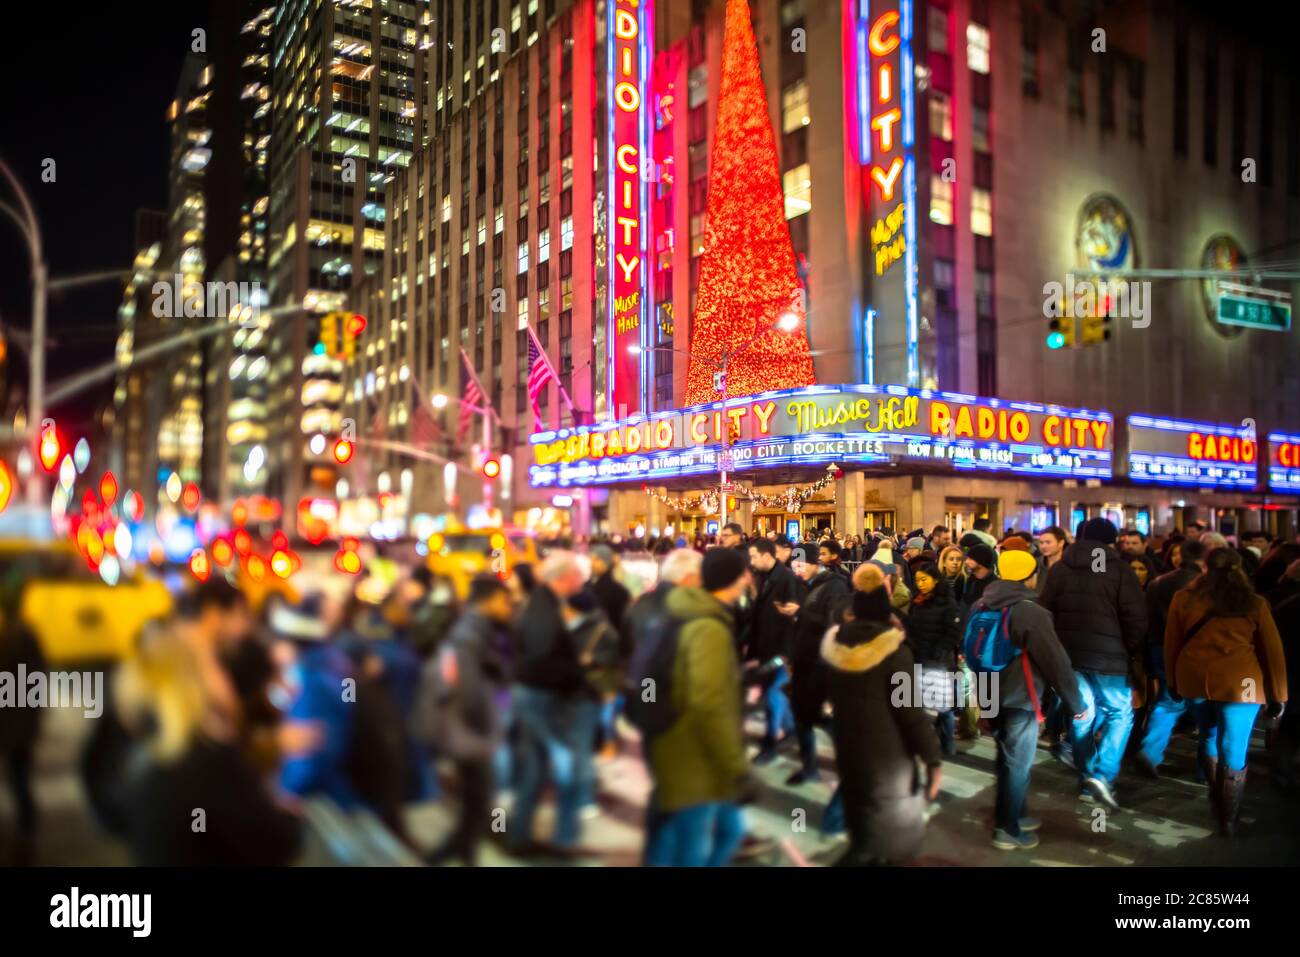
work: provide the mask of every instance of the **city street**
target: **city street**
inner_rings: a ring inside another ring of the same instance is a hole
[[[1258,822],[1231,843],[1217,837],[1203,786],[1192,783],[1194,739],[1176,735],[1171,745],[1164,778],[1154,783],[1127,772],[1120,777],[1119,796],[1123,810],[1107,818],[1104,831],[1094,830],[1098,805],[1074,797],[1078,781],[1039,747],[1028,802],[1043,822],[1040,847],[1028,851],[1002,852],[988,845],[994,785],[994,747],[988,735],[975,742],[959,742],[959,756],[944,763],[943,791],[927,827],[924,851],[916,866],[1292,866],[1300,856],[1300,818],[1294,806],[1269,786],[1265,767],[1253,761],[1248,804]],[[75,771],[76,746],[88,723],[71,712],[51,712],[42,742],[36,791],[43,818],[34,864],[108,866],[130,863],[125,847],[100,833],[91,821]],[[738,860],[734,866],[825,866],[843,851],[845,839],[822,839],[818,827],[835,782],[833,752],[825,735],[818,733],[824,780],[793,788],[782,783],[797,766],[791,751],[757,771],[765,786],[761,801],[745,810],[751,833],[774,841],[775,847],[757,857]],[[634,733],[625,725],[624,753],[598,764],[600,813],[586,815],[583,845],[593,853],[580,861],[511,858],[494,841],[483,845],[483,866],[634,866],[639,863],[649,782]],[[451,826],[455,810],[447,801],[408,806],[407,821],[413,838],[425,849],[435,847]],[[8,793],[0,790],[0,822],[12,820]],[[549,803],[539,814],[539,832],[544,835],[552,820]],[[748,729],[754,742],[761,731],[761,723],[751,719]],[[337,863],[319,858],[308,863]]]

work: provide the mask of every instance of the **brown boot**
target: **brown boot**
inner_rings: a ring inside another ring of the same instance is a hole
[[[1200,754],[1199,759],[1202,770],[1206,778],[1207,788],[1213,815],[1216,819],[1220,819],[1220,794],[1221,784],[1218,778],[1218,758]]]
[[[1246,768],[1236,772],[1227,770],[1225,765],[1220,771],[1220,801],[1219,814],[1220,832],[1223,836],[1234,837],[1237,833],[1247,774]]]

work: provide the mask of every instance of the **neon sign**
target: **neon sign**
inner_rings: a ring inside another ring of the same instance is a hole
[[[529,469],[532,487],[628,483],[716,473],[717,457],[729,432],[735,471],[786,466],[824,466],[829,463],[871,465],[922,463],[947,469],[1000,471],[1046,476],[1110,478],[1113,434],[1110,414],[901,387],[864,384],[781,390],[717,403],[575,429],[534,434],[531,439],[535,463]]]
[[[607,58],[608,276],[608,382],[611,418],[642,410],[646,383],[652,381],[651,317],[649,180],[653,162],[650,138],[650,77],[653,34],[653,0],[608,0],[606,32]]]
[[[1254,434],[1243,427],[1208,424],[1131,414],[1128,419],[1128,451],[1129,477],[1133,482],[1207,487],[1254,488],[1257,481],[1257,447]]]
[[[874,277],[870,284],[869,305],[877,320],[872,330],[892,334],[893,329],[882,328],[885,322],[901,320],[904,327],[900,353],[906,355],[906,368],[898,370],[912,387],[920,384],[917,281],[916,170],[914,153],[913,0],[883,0],[873,11],[871,0],[857,0],[856,36],[859,161],[864,171],[863,187],[869,215]],[[867,351],[874,352],[874,343],[866,343]]]
[[[1294,492],[1300,492],[1300,435],[1280,433],[1270,433],[1268,437],[1270,457],[1269,466],[1269,486],[1276,490]]]

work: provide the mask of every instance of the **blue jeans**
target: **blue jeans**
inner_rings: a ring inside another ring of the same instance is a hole
[[[948,709],[939,712],[935,720],[935,727],[944,755],[951,755],[955,753],[956,710]]]
[[[646,862],[649,866],[708,867],[726,866],[743,840],[745,825],[741,809],[734,804],[718,802],[692,806],[663,816],[648,841]]]
[[[1148,667],[1151,675],[1159,681],[1160,691],[1148,714],[1146,727],[1140,749],[1153,766],[1158,766],[1163,760],[1170,738],[1179,718],[1186,709],[1186,701],[1175,700],[1170,693],[1169,683],[1165,672],[1164,649],[1162,645],[1150,645],[1148,649]]]
[[[1111,786],[1117,776],[1134,720],[1131,692],[1127,675],[1112,675],[1075,670],[1084,706],[1084,718],[1073,722],[1071,733],[1075,764],[1085,778],[1096,777]]]
[[[1026,709],[1003,707],[994,720],[994,738],[997,743],[996,776],[995,826],[1013,836],[1021,834],[1020,822],[1024,815],[1024,807],[1038,736],[1038,722],[1034,712]]]
[[[784,689],[790,685],[791,677],[788,668],[783,665],[776,672],[764,692],[764,701],[766,722],[765,745],[774,745],[780,732],[793,733],[795,729],[795,723],[789,699]]]
[[[1251,732],[1261,705],[1254,703],[1209,701],[1198,699],[1194,702],[1195,714],[1207,756],[1219,759],[1227,770],[1235,772],[1245,770],[1247,762],[1247,754]]]
[[[557,793],[555,845],[573,848],[578,842],[580,831],[580,812],[584,795],[594,789],[593,742],[599,715],[599,703],[588,699],[561,697],[541,689],[519,686],[514,690],[513,709],[517,735],[517,747],[514,766],[516,794],[509,846],[519,850],[532,842],[534,819],[548,768]]]

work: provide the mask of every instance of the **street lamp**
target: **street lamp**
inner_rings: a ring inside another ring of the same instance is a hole
[[[792,333],[798,329],[801,322],[800,316],[792,309],[784,309],[772,324],[761,329],[735,349],[724,349],[721,354],[719,370],[714,375],[715,388],[721,393],[723,419],[727,421],[723,436],[724,447],[718,457],[720,484],[719,494],[720,528],[727,524],[728,514],[728,498],[725,488],[729,469],[731,428],[727,415],[727,377],[730,360],[746,351],[770,332],[776,331],[786,334]],[[647,351],[669,351],[677,353],[683,351],[660,345]],[[639,354],[644,350],[638,345],[628,346],[628,351],[633,354]]]
[[[434,408],[440,410],[445,408],[448,403],[448,396],[442,393],[438,393],[431,397],[431,403]]]

